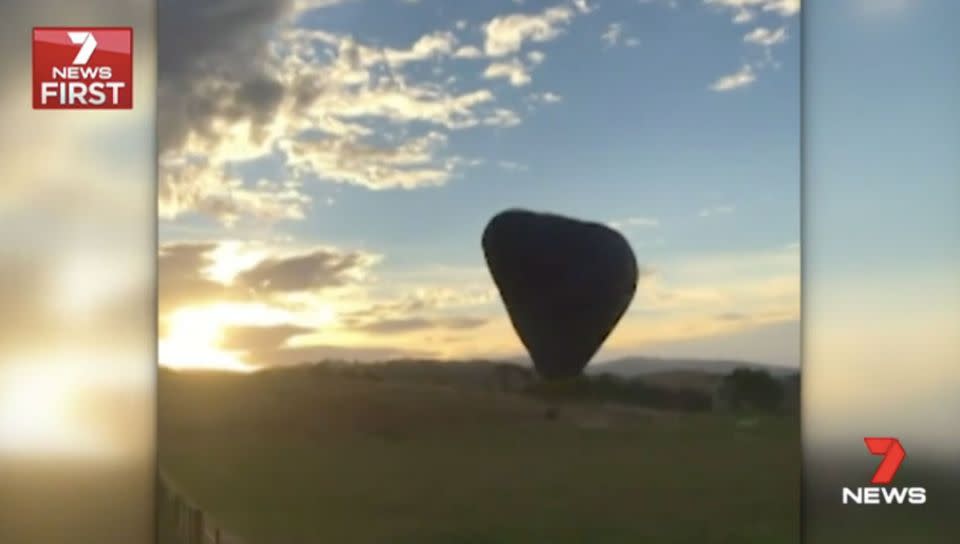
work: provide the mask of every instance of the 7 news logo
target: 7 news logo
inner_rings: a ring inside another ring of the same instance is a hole
[[[921,487],[888,487],[906,457],[906,453],[899,440],[895,438],[885,437],[868,437],[863,439],[870,454],[884,456],[871,479],[872,487],[843,488],[842,493],[843,504],[877,505],[882,504],[910,504],[914,505],[925,504],[926,500],[926,489]]]
[[[76,27],[35,27],[32,36],[33,58],[33,109],[132,109],[133,48],[132,28]]]

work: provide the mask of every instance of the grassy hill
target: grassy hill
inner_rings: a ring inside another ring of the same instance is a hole
[[[697,372],[718,375],[725,375],[738,368],[744,368],[767,371],[773,376],[782,378],[798,372],[796,368],[745,361],[727,360],[662,358],[652,357],[628,357],[592,364],[586,368],[589,374],[597,374],[608,373],[623,377],[638,377],[652,374],[680,372]]]
[[[366,379],[303,367],[244,375],[161,372],[159,388],[160,467],[199,504],[223,524],[252,543],[524,543],[639,542],[796,543],[799,535],[799,427],[796,420],[770,417],[749,428],[740,428],[732,415],[665,413],[644,409],[585,404],[561,406],[558,420],[544,419],[545,404],[532,397],[436,383]]]

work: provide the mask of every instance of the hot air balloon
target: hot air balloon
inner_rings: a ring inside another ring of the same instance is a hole
[[[496,214],[483,231],[482,246],[488,268],[498,289],[513,326],[532,359],[538,374],[546,380],[560,380],[579,376],[628,308],[636,290],[638,267],[630,246],[622,235],[604,225],[551,214],[512,209]]]

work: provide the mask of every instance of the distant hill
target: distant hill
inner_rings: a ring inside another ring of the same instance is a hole
[[[586,380],[566,384],[560,390],[540,381],[532,367],[522,361],[399,359],[378,362],[320,361],[313,363],[266,368],[256,373],[268,383],[322,383],[331,378],[344,378],[406,388],[456,388],[465,391],[487,391],[551,395],[562,394],[569,398],[616,402],[666,410],[696,411],[709,410],[716,402],[716,395],[724,385],[726,377],[738,368],[764,371],[781,380],[786,396],[785,405],[794,406],[799,402],[799,374],[795,369],[738,361],[631,357],[588,366]],[[171,371],[161,371],[161,380],[167,380]],[[194,372],[201,376],[218,372]]]
[[[636,356],[592,363],[587,366],[585,373],[589,375],[611,374],[623,378],[655,378],[666,382],[675,381],[686,383],[693,381],[713,382],[717,377],[726,375],[738,368],[746,368],[754,370],[764,370],[781,379],[797,374],[799,369],[781,366],[736,360],[666,358]],[[320,365],[329,369],[337,369],[346,373],[373,373],[386,379],[420,381],[459,382],[470,381],[488,375],[491,367],[506,365],[519,368],[532,370],[533,365],[529,359],[498,360],[475,359],[471,360],[449,360],[415,359],[410,358],[373,362],[351,362],[330,360],[314,363],[307,363],[306,366]]]
[[[493,367],[509,367],[522,371],[533,372],[532,364],[528,359],[496,360],[473,359],[468,360],[395,359],[378,362],[356,362],[329,360],[277,367],[272,370],[316,367],[345,374],[360,374],[396,381],[448,383],[461,383],[486,380]],[[593,376],[609,374],[622,378],[644,378],[647,382],[668,385],[675,383],[711,385],[737,368],[763,370],[780,379],[791,377],[799,373],[799,369],[751,362],[730,360],[662,358],[638,356],[588,364],[585,374]]]
[[[589,365],[586,370],[587,374],[595,375],[606,373],[629,378],[647,376],[654,374],[687,373],[701,373],[726,375],[738,368],[744,368],[769,371],[774,377],[783,378],[798,373],[798,369],[786,367],[741,361],[700,359],[673,359],[649,357],[629,357]]]

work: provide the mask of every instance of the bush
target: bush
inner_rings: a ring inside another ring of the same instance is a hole
[[[721,393],[729,407],[735,410],[746,410],[777,411],[782,407],[784,395],[784,387],[782,383],[765,370],[754,370],[746,368],[740,368],[725,377],[721,386]]]

